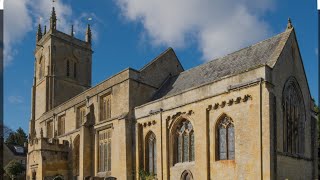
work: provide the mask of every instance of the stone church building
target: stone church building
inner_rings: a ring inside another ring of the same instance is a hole
[[[159,180],[230,180],[239,179],[288,180],[317,179],[318,173],[316,135],[316,118],[295,31],[290,20],[284,32],[263,41],[188,70],[184,69],[173,49],[169,48],[139,70],[128,68],[91,87],[92,62],[91,31],[88,25],[85,41],[74,38],[73,33],[67,34],[56,29],[57,18],[53,7],[50,22],[50,28],[42,30],[40,24],[37,32],[34,67],[34,82],[32,88],[32,110],[30,124],[27,165],[27,179],[50,180],[59,177],[66,179],[112,179],[125,180],[142,179],[149,174]]]

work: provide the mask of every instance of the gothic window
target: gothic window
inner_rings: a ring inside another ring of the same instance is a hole
[[[174,142],[175,146],[175,163],[189,162],[194,161],[194,132],[193,127],[190,121],[186,120],[184,120],[180,122],[175,132]]]
[[[85,121],[86,107],[85,105],[82,106],[77,109],[77,115],[76,128],[79,128],[84,121]]]
[[[63,116],[59,116],[58,121],[58,135],[63,135],[65,132],[65,115],[61,115]]]
[[[193,178],[192,174],[189,170],[185,170],[182,174],[180,179],[183,180],[193,180]]]
[[[302,95],[300,90],[298,84],[294,78],[290,78],[285,85],[283,92],[283,118],[284,126],[283,124],[284,130],[283,128],[284,134],[284,152],[291,154],[304,154],[304,105]]]
[[[218,139],[217,148],[217,159],[220,160],[233,160],[235,157],[235,152],[234,129],[234,125],[232,119],[229,117],[224,115],[219,121],[218,119],[217,132],[217,141]]]
[[[157,174],[157,164],[156,157],[157,159],[156,142],[156,138],[153,132],[150,132],[146,137],[146,157],[147,169],[150,174]]]
[[[47,137],[49,138],[53,138],[53,121],[51,120],[47,122]]]
[[[77,65],[78,64],[74,63],[74,78],[78,77],[77,76]]]
[[[100,131],[98,136],[99,140],[99,148],[98,146],[99,152],[98,154],[99,158],[99,172],[104,172],[111,171],[111,129],[105,129],[107,130]]]
[[[67,60],[66,69],[66,75],[69,76],[70,74],[70,64],[69,60]]]
[[[100,120],[105,120],[111,117],[111,96],[110,94],[102,97],[101,96],[100,103]]]

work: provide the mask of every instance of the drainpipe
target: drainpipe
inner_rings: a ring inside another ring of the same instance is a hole
[[[263,78],[260,78],[259,84],[260,96],[260,105],[259,103],[260,108],[259,112],[260,118],[260,153],[261,169],[261,178],[259,179],[263,180],[263,142],[262,142],[263,140],[262,133],[263,135],[262,130],[262,84]]]

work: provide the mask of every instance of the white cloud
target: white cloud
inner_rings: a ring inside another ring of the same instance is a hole
[[[45,25],[47,26],[47,30],[49,29],[50,17],[52,10],[52,1],[48,0],[34,0],[30,1],[26,0],[6,0],[4,5],[5,10],[4,17],[4,65],[6,66],[10,64],[14,58],[18,51],[15,47],[23,40],[28,33],[33,33],[36,39],[35,32],[36,32],[38,23],[42,23],[42,31]],[[55,2],[55,8],[57,16],[57,29],[66,33],[70,33],[71,29],[71,24],[74,24],[74,29],[76,37],[84,40],[84,36],[89,15],[94,20],[89,22],[94,25],[92,29],[93,35],[93,40],[97,40],[98,34],[96,28],[100,22],[98,17],[94,13],[90,13],[84,12],[79,16],[73,13],[71,6],[65,3],[61,0]]]
[[[17,52],[13,47],[15,44],[20,43],[27,33],[32,30],[32,18],[30,17],[30,13],[27,8],[28,1],[26,0],[8,0],[4,1],[4,9],[5,7],[4,16],[4,65],[6,66],[12,62],[13,58],[13,57]]]
[[[265,12],[272,9],[273,5],[272,0],[240,0],[236,1],[232,0],[177,0],[173,1],[169,0],[154,1],[146,0],[115,0],[126,20],[141,23],[149,37],[152,45],[161,46],[171,46],[175,48],[184,48],[191,42],[196,41],[203,55],[203,60],[208,60],[226,54],[264,38],[268,36],[270,32],[268,25],[260,18]]]
[[[21,96],[9,96],[8,99],[9,102],[13,104],[22,104],[24,102],[24,98]]]

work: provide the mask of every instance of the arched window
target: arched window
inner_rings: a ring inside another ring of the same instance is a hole
[[[225,115],[223,116],[222,116],[218,122],[217,127],[217,137],[218,141],[217,146],[217,159],[220,160],[231,160],[235,158],[235,151],[234,130],[234,126],[233,122],[231,118]]]
[[[286,83],[283,92],[283,114],[284,130],[283,128],[284,134],[284,152],[292,154],[303,154],[304,152],[304,110],[304,105],[301,91],[297,82],[294,78],[290,78]]]
[[[70,74],[70,63],[68,59],[67,61],[66,68],[66,73],[68,77]]]
[[[156,158],[157,158],[156,141],[156,137],[154,133],[153,132],[149,132],[149,133],[146,137],[146,155],[147,169],[150,174],[157,174],[157,163]]]
[[[194,161],[194,132],[193,127],[190,121],[184,119],[184,120],[180,122],[176,129],[175,134],[174,140],[175,148],[175,163],[187,162]]]
[[[180,179],[183,180],[193,180],[193,178],[192,174],[189,170],[185,170],[182,174]]]

